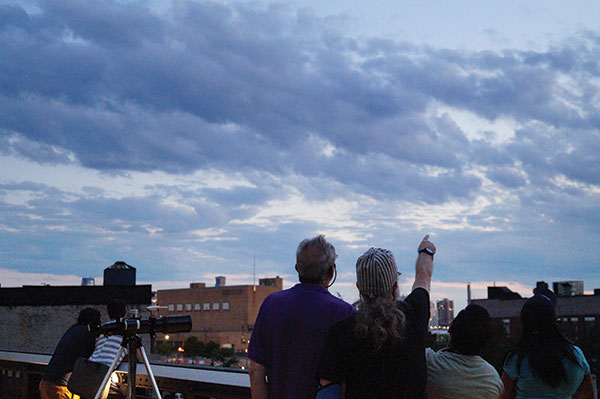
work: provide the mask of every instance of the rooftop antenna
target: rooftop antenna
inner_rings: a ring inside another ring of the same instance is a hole
[[[471,303],[471,286],[470,282],[468,282],[467,287],[467,304],[470,305]]]
[[[256,292],[256,255],[254,255],[253,266],[253,291]]]

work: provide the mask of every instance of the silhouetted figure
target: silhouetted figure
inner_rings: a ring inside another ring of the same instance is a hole
[[[47,367],[39,387],[42,399],[72,399],[72,393],[67,389],[67,385],[76,361],[78,357],[88,358],[93,353],[95,344],[95,336],[94,331],[100,324],[100,312],[92,308],[84,308],[80,313],[76,324],[70,327],[61,338]]]
[[[334,325],[328,332],[325,344],[325,352],[319,371],[321,385],[342,384],[345,390],[345,398],[356,399],[382,399],[423,398],[425,394],[426,373],[425,356],[425,341],[430,313],[429,291],[431,280],[435,247],[426,236],[418,247],[415,279],[411,294],[403,301],[398,301],[398,270],[392,253],[386,249],[371,248],[358,258],[356,265],[357,285],[361,298],[358,312]]]
[[[328,290],[336,272],[335,260],[337,256],[333,245],[326,241],[322,234],[311,239],[302,240],[296,251],[296,268],[300,282],[290,289],[270,294],[262,304],[254,326],[248,350],[250,361],[250,380],[253,399],[279,398],[294,399],[313,399],[318,388],[318,381],[316,374],[319,360],[322,353],[325,334],[330,326],[353,313],[355,309],[349,304],[331,294]]]
[[[536,397],[553,398],[568,398],[575,397],[583,399],[593,399],[593,388],[589,366],[581,349],[571,344],[557,329],[553,295],[550,291],[547,295],[536,294],[525,303],[521,311],[522,335],[516,349],[507,356],[502,377],[505,387],[505,392],[502,398],[507,399]]]
[[[427,399],[498,399],[503,392],[504,387],[497,370],[480,356],[482,350],[491,338],[491,319],[487,310],[478,305],[469,305],[457,315],[451,324],[449,331],[450,337],[449,346],[437,352],[429,348],[426,349],[426,356],[428,376],[427,383]]]

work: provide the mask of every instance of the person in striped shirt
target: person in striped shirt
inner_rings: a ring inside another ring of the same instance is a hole
[[[111,336],[100,335],[96,340],[94,352],[92,354],[89,358],[89,360],[110,366],[117,355],[119,350],[121,347],[123,339],[123,335],[109,335]],[[107,306],[108,314],[111,322],[118,320],[124,317],[126,313],[126,306],[124,302],[120,300],[112,300]],[[111,378],[110,386],[108,396],[111,399],[119,399],[124,397],[123,393],[119,390],[117,383]],[[124,359],[127,354],[127,347],[121,354],[120,358],[118,359],[117,366]]]

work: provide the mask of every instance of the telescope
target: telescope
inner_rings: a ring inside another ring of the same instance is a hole
[[[96,335],[116,335],[137,334],[143,334],[147,333],[154,337],[156,332],[163,333],[167,333],[190,332],[192,328],[192,323],[191,316],[187,315],[180,315],[176,316],[161,316],[157,318],[153,317],[143,320],[139,318],[122,318],[122,319],[105,323],[95,330]]]
[[[136,399],[136,369],[137,357],[141,356],[152,384],[156,398],[161,399],[161,395],[148,358],[143,348],[142,341],[138,334],[149,334],[152,338],[156,337],[156,332],[167,333],[190,332],[192,328],[192,321],[190,315],[151,317],[144,320],[138,317],[138,309],[132,309],[130,314],[134,317],[124,317],[118,320],[105,323],[93,330],[96,335],[122,335],[121,346],[104,375],[100,386],[95,382],[90,381],[91,372],[80,373],[79,379],[85,379],[82,390],[76,393],[83,397],[92,397],[96,399],[100,399],[105,389],[114,370],[118,367],[124,353],[134,354],[138,352],[138,356],[128,356],[128,370],[127,399]],[[148,306],[148,310],[157,310],[156,306]],[[95,395],[87,394],[90,389],[94,391]]]

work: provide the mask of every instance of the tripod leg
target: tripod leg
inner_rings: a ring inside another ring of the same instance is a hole
[[[140,345],[141,347],[141,341],[138,336],[132,335],[134,336],[128,337],[128,353],[129,359],[128,370],[128,374],[127,399],[135,399],[136,384],[137,358],[137,350]]]
[[[109,368],[109,369],[104,377],[102,382],[99,388],[94,397],[94,399],[99,399],[107,384],[114,370],[117,368],[119,359],[120,359],[122,354],[125,349],[125,347],[121,346],[118,351]]]
[[[140,350],[146,370],[151,381],[155,392],[157,396],[157,399],[162,399],[156,380],[153,373],[147,356],[143,347],[140,341]]]

